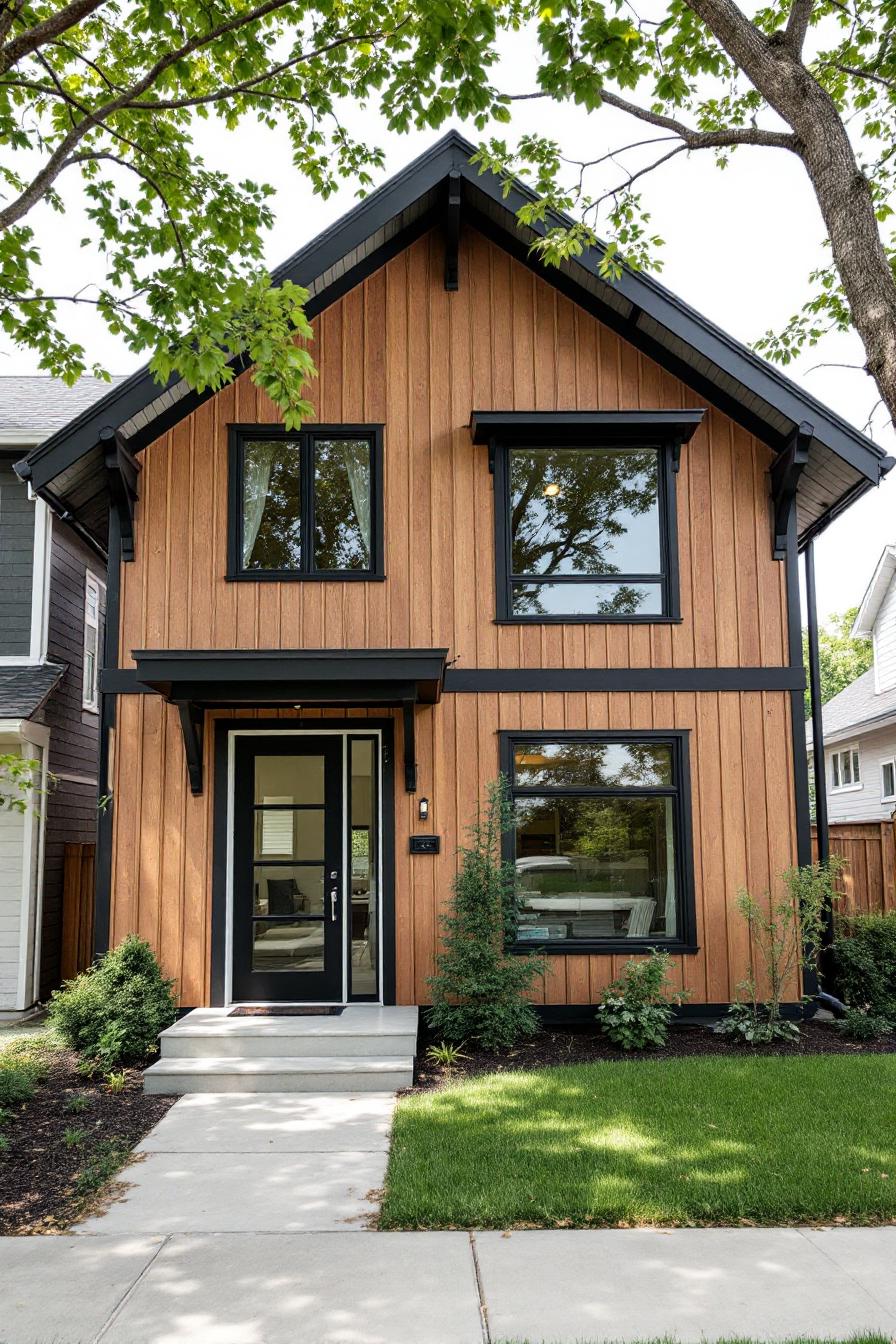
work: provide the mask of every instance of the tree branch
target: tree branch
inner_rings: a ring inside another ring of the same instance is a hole
[[[689,126],[674,118],[637,105],[604,88],[599,96],[607,104],[653,126],[670,131],[684,141],[686,146],[691,149],[734,147],[741,144],[796,150],[796,139],[792,134],[755,127],[731,127],[705,132]]]
[[[800,59],[811,17],[814,0],[794,0],[783,34],[783,40],[784,44],[795,58]]]
[[[75,26],[92,13],[101,7],[105,0],[72,0],[71,3],[9,41],[0,52],[0,74],[4,73],[23,57],[58,37],[64,32]]]

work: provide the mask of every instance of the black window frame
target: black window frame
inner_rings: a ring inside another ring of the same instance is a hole
[[[297,431],[289,431],[281,424],[233,424],[229,426],[228,455],[227,581],[250,582],[384,581],[383,436],[384,426],[380,423],[321,424],[314,422]],[[244,568],[242,562],[244,444],[251,441],[272,439],[297,442],[299,446],[302,481],[302,567],[298,569],[264,570]],[[367,439],[371,446],[371,566],[363,570],[318,570],[313,567],[314,503],[314,440]]]
[[[647,426],[642,438],[592,432],[585,438],[562,427],[555,433],[528,434],[493,440],[491,447],[494,465],[496,594],[497,600],[496,624],[668,624],[681,622],[676,480],[678,471],[681,440],[655,436]],[[648,450],[657,451],[659,456],[658,495],[661,570],[658,574],[580,575],[514,575],[510,559],[512,551],[509,460],[511,451],[539,450],[638,452]],[[513,584],[521,582],[574,584],[603,582],[609,586],[614,583],[655,583],[659,580],[662,597],[662,611],[658,613],[584,614],[526,614],[513,612]]]
[[[542,943],[532,940],[510,944],[509,951],[522,954],[539,951],[547,955],[601,955],[636,954],[656,948],[674,954],[695,954],[700,950],[697,941],[689,730],[527,730],[500,731],[500,769],[507,781],[511,797],[582,796],[596,797],[651,796],[671,797],[675,838],[675,874],[678,897],[679,931],[675,938],[655,937],[548,940]],[[517,786],[515,779],[515,745],[543,742],[628,743],[641,742],[670,747],[672,763],[672,783],[667,786],[631,787],[590,787],[577,785],[563,788]],[[502,837],[502,856],[506,862],[515,863],[515,826]]]

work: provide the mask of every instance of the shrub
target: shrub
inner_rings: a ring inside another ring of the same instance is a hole
[[[0,1050],[0,1106],[18,1104],[30,1099],[38,1082],[45,1076],[51,1048],[41,1036],[33,1040],[26,1037],[14,1040]]]
[[[51,1020],[66,1044],[107,1068],[117,1065],[139,1063],[155,1050],[158,1034],[175,1020],[176,1002],[172,991],[173,981],[163,977],[155,956],[147,943],[135,935],[130,935],[87,971],[67,983],[52,996],[49,1013]]]
[[[654,949],[646,959],[627,961],[620,977],[607,988],[598,1007],[597,1018],[602,1031],[616,1045],[626,1050],[662,1046],[667,1041],[674,1004],[681,1004],[688,996],[687,992],[671,988],[669,977],[673,962],[669,954]]]
[[[533,954],[509,954],[507,945],[515,940],[519,900],[519,880],[514,864],[501,859],[501,835],[513,826],[513,812],[506,781],[503,776],[489,785],[485,807],[468,829],[470,844],[459,849],[461,864],[455,879],[453,908],[442,920],[444,948],[436,957],[436,974],[428,979],[433,999],[428,1015],[429,1024],[449,1042],[475,1041],[486,1049],[505,1049],[540,1029],[537,1015],[525,996],[537,978],[544,974],[545,960]]]
[[[896,1019],[896,911],[885,914],[854,914],[842,916],[838,923],[838,936],[831,948],[831,961],[837,986],[846,1002],[854,1006],[866,1006],[869,1013]]]
[[[827,914],[838,896],[834,883],[844,864],[838,856],[832,856],[825,864],[815,863],[787,870],[782,874],[783,890],[777,899],[767,892],[765,901],[759,902],[744,889],[738,895],[738,908],[748,927],[750,938],[750,959],[746,979],[737,986],[739,998],[716,1028],[719,1033],[734,1036],[752,1044],[799,1038],[799,1026],[782,1015],[784,1000],[800,968],[815,965]],[[763,999],[759,986],[760,974],[767,993]]]
[[[844,1017],[836,1022],[837,1029],[847,1038],[857,1041],[872,1041],[889,1034],[893,1031],[893,1024],[888,1018],[862,1008],[850,1007]]]

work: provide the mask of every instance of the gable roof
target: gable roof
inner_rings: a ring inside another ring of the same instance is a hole
[[[48,663],[36,665],[0,667],[0,719],[29,718],[43,705],[67,669],[67,664]]]
[[[851,633],[853,637],[861,637],[870,638],[881,606],[896,575],[896,545],[889,545],[884,548],[858,611]]]
[[[773,367],[669,292],[651,276],[627,271],[615,284],[599,278],[600,246],[553,268],[530,254],[531,243],[548,228],[567,222],[566,216],[548,216],[546,223],[521,228],[515,211],[534,196],[522,182],[514,181],[507,192],[497,176],[479,172],[470,162],[475,147],[453,130],[273,272],[275,283],[288,278],[309,290],[308,316],[314,316],[436,223],[458,224],[457,203],[462,227],[475,226],[779,452],[785,449],[800,427],[811,430],[808,464],[801,477],[797,501],[799,533],[804,543],[866,490],[876,485],[894,463],[877,445]],[[101,541],[106,534],[108,499],[99,431],[117,430],[132,452],[138,452],[189,413],[210,394],[196,394],[176,377],[160,388],[146,367],[125,380],[30,453],[17,468],[50,503],[67,508]],[[237,372],[249,366],[240,356],[231,363]]]
[[[875,693],[874,669],[873,665],[824,705],[822,711],[824,743],[840,740],[883,727],[892,722],[896,725],[896,687],[883,692]],[[810,719],[806,726],[807,745],[812,748],[812,727]]]

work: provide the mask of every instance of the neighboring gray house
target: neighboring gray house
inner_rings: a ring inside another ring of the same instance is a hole
[[[13,470],[13,463],[109,390],[108,383],[85,377],[72,389],[46,376],[0,377],[0,755],[14,754],[37,761],[43,782],[52,774],[54,786],[36,808],[0,811],[0,1020],[25,1013],[60,982],[63,857],[66,842],[91,842],[96,830],[99,721],[98,671],[105,600],[105,556],[83,539],[60,515],[34,496]]]
[[[887,545],[882,554],[858,612],[852,631],[853,636],[873,640],[874,661],[872,667],[826,704],[823,709],[823,722],[829,822],[886,820],[896,812],[896,545]],[[807,724],[807,740],[811,743],[811,726]]]

